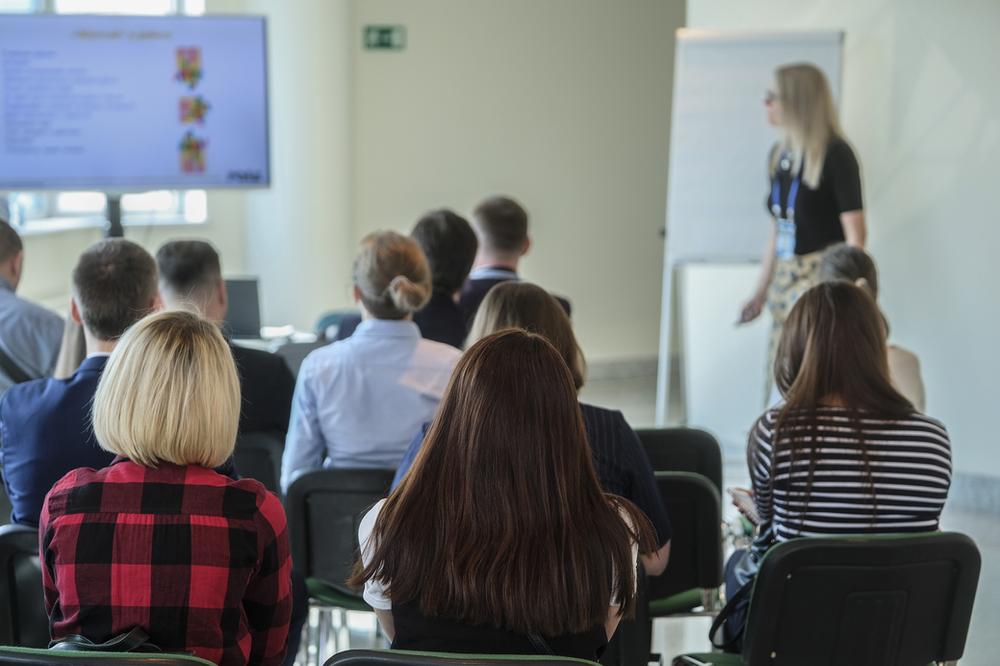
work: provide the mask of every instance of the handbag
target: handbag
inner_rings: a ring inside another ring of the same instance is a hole
[[[134,652],[163,652],[159,647],[149,642],[149,636],[138,626],[129,631],[114,637],[103,643],[94,643],[88,639],[78,634],[71,634],[50,642],[47,648],[51,650],[70,651]]]
[[[759,568],[759,563],[768,550],[777,541],[772,521],[768,521],[765,525],[761,525],[759,535],[742,551],[736,551],[727,563],[725,577],[727,596],[727,603],[713,621],[709,634],[709,638],[713,646],[726,652],[740,652],[742,648],[743,638],[751,595]],[[720,631],[723,639],[717,642]]]

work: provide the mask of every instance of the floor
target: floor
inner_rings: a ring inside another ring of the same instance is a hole
[[[977,597],[964,656],[960,662],[961,666],[994,666],[997,662],[996,649],[991,636],[1000,624],[1000,597],[994,599],[984,592],[1000,585],[1000,514],[950,510],[946,508],[942,518],[942,530],[964,532],[976,541],[982,556],[982,566]],[[654,425],[655,377],[632,379],[596,380],[588,383],[581,392],[580,398],[584,402],[608,408],[621,410],[633,428],[648,427]],[[708,631],[711,622],[703,618],[678,620],[655,620],[653,634],[653,651],[662,655],[664,664],[669,664],[673,656],[684,652],[709,650]],[[747,485],[748,481],[745,459],[738,455],[728,455],[724,461],[724,483],[726,487]],[[729,505],[727,517],[735,517],[735,509]]]

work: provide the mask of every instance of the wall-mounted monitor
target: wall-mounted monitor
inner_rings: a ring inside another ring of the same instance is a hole
[[[260,17],[166,17],[0,14],[0,190],[82,189],[116,191],[230,187],[261,187],[270,184],[265,20]]]

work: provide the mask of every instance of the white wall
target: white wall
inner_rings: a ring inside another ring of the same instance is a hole
[[[348,289],[354,246],[351,195],[352,184],[350,106],[351,57],[350,2],[319,0],[246,0],[245,12],[268,17],[270,128],[272,187],[246,195],[246,259],[248,271],[261,277],[262,317],[267,324],[294,324],[311,331],[324,311],[349,306]]]
[[[869,247],[881,270],[883,308],[892,324],[892,340],[921,356],[929,413],[945,422],[953,439],[956,471],[1000,477],[1000,456],[992,410],[1000,403],[1000,300],[996,286],[1000,279],[1000,263],[994,257],[1000,241],[996,197],[1000,187],[1000,91],[996,74],[1000,61],[1000,4],[992,0],[905,0],[814,2],[795,0],[688,0],[688,27],[710,29],[846,29],[842,111],[843,126],[861,158],[870,233]]]
[[[528,208],[533,247],[523,263],[522,275],[572,299],[574,324],[589,361],[656,357],[663,247],[657,231],[664,225],[674,29],[683,25],[683,1],[631,0],[627,5],[603,0],[355,0],[351,36],[356,54],[353,106],[356,239],[376,228],[410,229],[424,211],[446,205],[468,215],[478,200],[493,194],[511,194]],[[405,25],[409,42],[402,52],[364,51],[359,47],[364,24]]]

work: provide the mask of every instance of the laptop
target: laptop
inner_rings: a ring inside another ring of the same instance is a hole
[[[260,339],[261,324],[258,282],[257,278],[246,278],[244,279],[226,279],[228,307],[224,328],[234,340]]]

